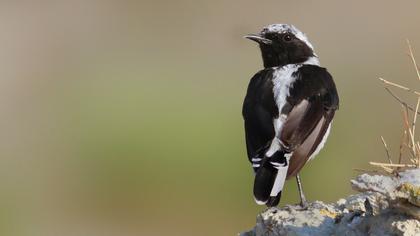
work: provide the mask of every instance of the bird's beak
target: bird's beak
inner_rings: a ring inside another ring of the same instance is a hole
[[[268,45],[272,44],[272,40],[265,38],[261,35],[257,34],[249,34],[245,36],[244,37],[244,38],[249,39],[256,42],[260,44],[264,44]]]

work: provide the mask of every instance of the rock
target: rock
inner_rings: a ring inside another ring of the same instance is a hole
[[[336,203],[328,204],[318,201],[310,203],[307,209],[301,209],[301,207],[296,205],[289,205],[282,208],[269,208],[257,216],[257,222],[255,227],[251,231],[240,234],[243,236],[257,236],[261,235],[274,236],[286,235],[303,236],[330,235],[347,235],[351,236],[368,235],[402,235],[407,236],[420,234],[420,169],[414,169],[399,173],[399,177],[363,174],[351,181],[352,188],[360,192],[360,193],[337,201]]]
[[[398,187],[396,192],[396,196],[400,198],[404,198],[408,200],[410,203],[420,207],[420,187],[418,186],[416,186],[410,183],[404,183]]]
[[[413,220],[409,219],[404,222],[398,221],[392,223],[392,226],[396,228],[400,233],[400,235],[406,235],[404,236],[413,235],[420,235],[420,224],[418,220]]]
[[[399,184],[399,182],[396,177],[376,175],[371,176],[367,174],[363,174],[359,176],[354,180],[351,180],[351,184],[353,189],[360,192],[364,192],[368,191],[377,192],[388,196],[392,198],[396,196],[393,195],[394,191]]]

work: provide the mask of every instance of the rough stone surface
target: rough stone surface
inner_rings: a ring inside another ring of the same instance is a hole
[[[305,236],[328,235],[346,235],[350,236],[369,235],[401,235],[408,236],[420,235],[420,169],[414,169],[399,173],[399,177],[363,174],[351,181],[352,188],[360,192],[360,193],[337,201],[336,203],[328,204],[318,201],[310,203],[307,209],[303,210],[298,205],[289,205],[282,208],[269,208],[257,216],[257,222],[255,227],[251,231],[240,234],[243,236],[273,236],[288,235]]]

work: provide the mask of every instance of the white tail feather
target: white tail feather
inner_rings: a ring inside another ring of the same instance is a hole
[[[275,166],[276,169],[278,169],[278,172],[274,183],[271,191],[270,196],[274,197],[278,195],[278,194],[283,188],[286,178],[288,169],[288,165],[284,166]]]

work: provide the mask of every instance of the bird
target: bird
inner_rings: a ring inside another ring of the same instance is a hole
[[[333,78],[326,68],[320,66],[320,61],[306,35],[294,26],[287,24],[272,24],[264,27],[258,34],[249,34],[243,37],[257,43],[261,52],[263,68],[252,77],[248,86],[242,109],[242,114],[244,121],[247,156],[255,174],[253,190],[254,198],[257,204],[273,207],[279,204],[285,180],[296,177],[300,200],[300,206],[305,210],[308,205],[303,190],[302,183],[299,173],[305,164],[316,156],[323,147],[330,132],[332,121],[336,111],[339,107],[339,97]]]

